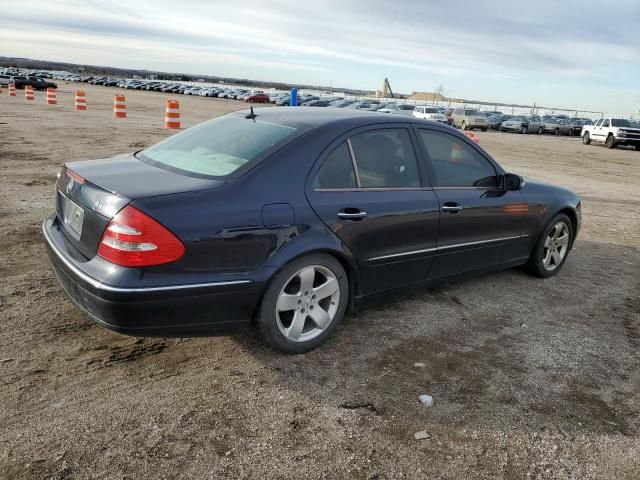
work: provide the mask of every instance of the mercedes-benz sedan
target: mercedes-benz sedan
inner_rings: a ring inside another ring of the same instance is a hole
[[[365,301],[418,285],[428,287],[485,272],[523,265],[536,276],[551,277],[561,269],[573,245],[581,223],[580,200],[573,192],[508,173],[482,148],[449,126],[417,119],[347,109],[283,108],[230,113],[187,130],[144,150],[107,159],[67,163],[57,181],[56,212],[43,223],[43,233],[55,275],[72,300],[100,325],[128,334],[145,336],[185,336],[217,334],[253,326],[271,346],[286,352],[304,352],[326,340],[348,310],[357,309]]]

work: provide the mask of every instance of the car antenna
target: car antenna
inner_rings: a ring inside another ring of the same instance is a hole
[[[244,118],[249,119],[253,119],[255,122],[255,118],[258,116],[254,113],[253,106],[250,107],[250,113]]]

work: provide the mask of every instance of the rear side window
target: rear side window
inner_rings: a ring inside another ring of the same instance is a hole
[[[427,152],[435,174],[435,179],[433,183],[435,187],[466,187],[495,188],[498,184],[496,172],[492,164],[467,144],[454,136],[449,134],[430,130],[420,129],[420,138]]]
[[[342,142],[332,153],[328,155],[314,179],[313,188],[320,189],[351,188],[356,188],[357,184],[353,167],[351,156],[346,142]]]
[[[138,158],[154,165],[181,173],[209,177],[225,177],[242,170],[246,170],[262,158],[290,141],[300,133],[300,129],[293,126],[263,121],[258,117],[254,119],[247,119],[243,115],[231,114],[216,118],[173,136],[139,153]]]
[[[389,128],[369,131],[358,134],[350,138],[355,158],[361,188],[408,188],[421,186],[420,177],[415,153],[407,129]]]

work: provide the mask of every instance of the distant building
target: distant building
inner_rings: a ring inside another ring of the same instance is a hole
[[[430,102],[442,102],[449,101],[448,98],[439,93],[429,92],[413,92],[413,94],[407,98],[410,100]]]

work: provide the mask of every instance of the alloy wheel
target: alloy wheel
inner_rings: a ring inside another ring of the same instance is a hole
[[[311,265],[302,269],[289,278],[284,287],[280,292],[276,305],[276,320],[278,328],[284,337],[293,342],[306,342],[315,338],[330,326],[336,315],[340,302],[340,287],[337,277],[329,268],[319,265]]]
[[[569,247],[570,234],[568,225],[565,222],[561,221],[555,224],[550,230],[545,241],[543,251],[543,264],[545,269],[549,271],[554,270],[560,266],[566,255]]]

